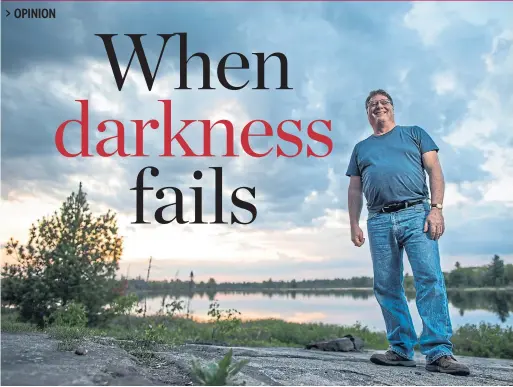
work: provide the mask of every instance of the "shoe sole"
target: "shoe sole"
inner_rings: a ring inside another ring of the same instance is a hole
[[[436,372],[453,375],[458,376],[468,376],[470,373],[470,371],[462,370],[456,370],[452,371],[443,369],[441,367],[433,365],[426,365],[426,370],[430,372]]]
[[[416,363],[417,362],[408,360],[406,361],[399,361],[389,362],[383,361],[377,358],[371,358],[370,361],[375,364],[379,365],[388,366],[397,366],[412,367],[416,367]]]

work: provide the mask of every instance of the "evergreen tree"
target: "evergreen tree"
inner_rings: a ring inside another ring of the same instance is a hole
[[[505,284],[509,286],[512,286],[513,284],[513,264],[508,264],[506,265],[505,266]]]
[[[460,287],[466,285],[466,277],[465,273],[461,267],[460,263],[456,261],[455,268],[450,274],[449,277],[449,286],[452,287]]]
[[[498,255],[494,255],[491,263],[488,269],[488,274],[489,284],[492,286],[500,286],[504,285],[505,281],[505,275],[504,262]]]
[[[207,287],[216,287],[217,284],[216,283],[215,279],[211,277],[207,283]]]
[[[122,252],[122,238],[117,235],[118,230],[115,215],[110,210],[105,214],[95,218],[90,211],[81,182],[77,193],[73,192],[62,205],[59,212],[55,212],[52,216],[44,218],[31,226],[28,243],[24,246],[11,238],[5,247],[8,256],[16,258],[17,263],[4,265],[2,276],[2,298],[16,306],[19,310],[22,318],[42,325],[45,317],[49,317],[56,308],[72,301],[83,304],[88,312],[89,323],[94,324],[100,317],[103,307],[116,297],[114,290],[117,285],[115,278]]]

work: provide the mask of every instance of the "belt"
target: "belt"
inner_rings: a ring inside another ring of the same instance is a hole
[[[409,202],[407,201],[397,203],[393,203],[385,206],[378,212],[386,213],[395,212],[420,203],[424,202],[424,198],[420,200],[414,201]]]

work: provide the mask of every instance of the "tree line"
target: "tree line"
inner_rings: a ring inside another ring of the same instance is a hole
[[[347,279],[341,278],[329,279],[297,280],[293,279],[289,281],[269,279],[261,282],[227,282],[217,283],[215,279],[211,277],[208,281],[195,282],[192,270],[188,280],[173,279],[160,281],[146,281],[140,276],[134,279],[121,278],[121,282],[126,282],[128,288],[134,291],[167,292],[174,294],[200,293],[240,291],[263,291],[296,290],[300,291],[313,290],[360,288],[373,288],[373,278],[366,276],[352,277]],[[499,255],[494,255],[489,264],[480,266],[464,267],[457,261],[454,269],[448,272],[444,272],[444,277],[447,288],[486,288],[509,287],[513,286],[513,264],[505,264]],[[414,278],[407,272],[404,277],[404,288],[409,289],[414,289]]]

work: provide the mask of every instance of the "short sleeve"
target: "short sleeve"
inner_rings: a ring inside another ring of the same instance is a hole
[[[439,151],[439,147],[437,145],[431,137],[424,129],[417,126],[415,128],[414,126],[415,132],[415,136],[417,139],[419,146],[421,154],[423,154],[430,151]]]
[[[348,167],[346,172],[346,176],[361,176],[357,161],[357,147],[356,145],[353,149],[350,159]]]

